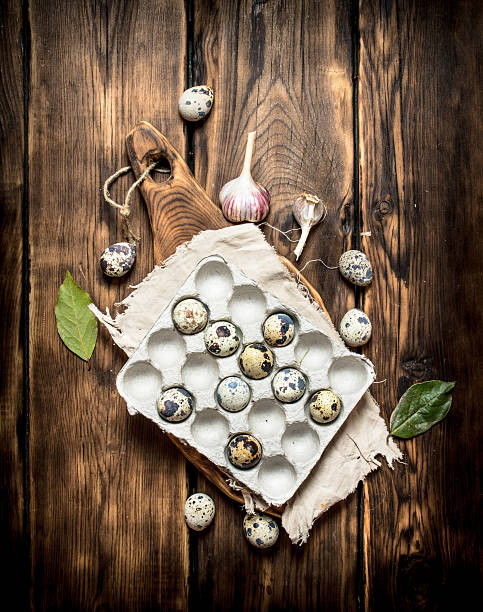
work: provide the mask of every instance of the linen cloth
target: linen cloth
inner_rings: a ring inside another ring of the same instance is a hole
[[[226,261],[234,264],[263,289],[271,293],[305,317],[330,337],[340,339],[338,333],[324,311],[311,299],[306,290],[289,272],[258,228],[252,224],[244,224],[217,230],[205,230],[183,245],[161,265],[157,267],[117,306],[123,309],[113,318],[107,308],[105,315],[93,304],[91,309],[99,320],[107,327],[115,343],[130,357],[182,284],[202,258],[219,253]],[[377,456],[385,458],[389,466],[393,468],[393,461],[402,459],[402,454],[391,438],[375,401],[367,391],[324,453],[307,478],[286,506],[282,516],[282,524],[293,543],[305,543],[315,519],[337,502],[347,497],[368,474],[382,466]],[[247,510],[262,509],[267,506],[247,489],[230,479],[229,484],[242,492]]]

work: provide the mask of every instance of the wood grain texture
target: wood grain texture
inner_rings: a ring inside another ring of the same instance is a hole
[[[392,474],[381,469],[364,487],[364,534],[365,604],[366,610],[444,610],[475,605],[479,597],[478,491],[478,441],[481,421],[478,407],[483,389],[475,335],[481,335],[482,266],[482,184],[483,156],[481,151],[483,99],[480,86],[482,50],[481,37],[483,15],[480,2],[399,2],[360,3],[360,27],[361,39],[359,100],[361,208],[364,229],[373,232],[362,244],[375,266],[374,284],[363,294],[362,306],[372,319],[374,334],[366,353],[374,361],[379,378],[388,382],[373,389],[387,420],[400,395],[414,382],[435,378],[457,381],[452,409],[446,420],[415,440],[401,442],[406,462]]]
[[[130,285],[140,281],[154,265],[148,219],[138,196],[133,206],[133,225],[139,227],[142,239],[134,272],[120,281],[104,279],[98,263],[99,254],[109,244],[121,238],[118,214],[104,203],[100,194],[103,181],[117,168],[126,165],[125,136],[141,117],[151,117],[180,148],[185,143],[172,92],[183,90],[185,67],[185,14],[183,1],[94,3],[77,1],[66,3],[30,1],[30,25],[32,34],[31,91],[29,114],[31,289],[30,315],[31,335],[30,355],[31,457],[32,606],[36,609],[107,610],[134,609],[186,609],[189,567],[188,540],[182,514],[172,509],[182,507],[186,494],[185,462],[179,453],[142,418],[130,418],[115,389],[115,377],[126,357],[114,347],[106,331],[101,329],[90,371],[62,345],[56,333],[54,313],[56,294],[67,268],[98,305],[110,307],[128,294]],[[122,200],[132,177],[121,180],[112,190],[116,199]],[[169,53],[178,59],[173,65],[153,60]]]
[[[25,318],[22,305],[23,257],[23,234],[22,217],[24,166],[23,92],[22,29],[22,10],[18,2],[2,2],[0,9],[0,22],[2,26],[2,35],[0,39],[0,85],[2,94],[0,98],[0,228],[2,239],[0,263],[0,285],[2,293],[2,311],[0,331],[1,354],[0,373],[0,480],[0,539],[3,558],[8,559],[1,576],[2,603],[5,608],[15,605],[27,607],[29,595],[28,535],[24,530],[24,514],[26,494],[24,483],[26,436],[26,410],[23,391],[24,343]]]
[[[214,107],[203,125],[194,128],[193,143],[195,175],[216,202],[222,184],[240,174],[248,131],[258,130],[252,169],[254,178],[270,190],[272,201],[268,223],[283,230],[297,227],[291,213],[291,205],[300,193],[306,191],[318,194],[328,204],[328,219],[311,234],[299,265],[318,257],[330,264],[337,262],[351,228],[352,202],[352,105],[350,15],[347,7],[315,2],[272,2],[208,3],[200,1],[193,4],[194,45],[193,85],[205,83],[215,89]],[[206,601],[207,609],[216,609],[219,602],[231,609],[356,609],[357,509],[355,497],[327,514],[319,523],[304,549],[295,549],[283,533],[276,549],[262,556],[240,538],[243,514],[216,494],[217,516],[213,537],[205,536],[196,540],[197,572],[193,585],[194,599]],[[337,274],[316,263],[306,267],[307,278],[321,291],[329,312],[338,312],[353,305],[353,291],[339,281]],[[267,236],[279,252],[293,260],[293,245],[265,226]],[[213,490],[204,479],[198,478],[199,490]]]

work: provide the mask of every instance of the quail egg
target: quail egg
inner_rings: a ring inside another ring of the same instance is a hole
[[[372,330],[372,325],[367,315],[362,310],[356,309],[350,309],[344,316],[341,321],[339,328],[339,332],[346,344],[352,347],[362,346],[368,342],[371,336]]]
[[[105,275],[112,277],[121,277],[128,273],[134,265],[136,257],[136,249],[135,245],[125,242],[120,242],[108,246],[100,257],[100,266]]]
[[[263,333],[265,341],[271,346],[276,347],[282,347],[288,345],[293,340],[295,329],[294,321],[290,316],[284,313],[276,313],[269,316],[265,321],[263,327]]]
[[[216,391],[216,399],[219,405],[224,409],[230,412],[238,412],[244,409],[249,403],[251,394],[249,385],[242,379],[236,376],[231,376],[222,380],[219,384]]]
[[[244,517],[243,526],[245,536],[249,543],[255,547],[261,549],[272,547],[277,542],[279,535],[279,528],[275,520],[269,515],[261,513],[256,513],[254,514],[248,514]]]
[[[192,122],[196,122],[205,118],[210,112],[213,104],[214,98],[213,90],[209,87],[205,85],[198,85],[190,88],[184,91],[181,95],[178,102],[178,107],[180,115],[186,120]]]
[[[268,376],[272,370],[274,363],[274,356],[270,349],[265,345],[261,343],[253,343],[246,346],[240,355],[239,361],[241,370],[248,378],[255,379],[262,379]]]
[[[340,397],[332,391],[328,389],[325,389],[318,391],[311,396],[309,403],[309,409],[311,417],[318,423],[329,423],[335,420],[341,412],[342,404]]]
[[[204,340],[207,350],[214,355],[220,357],[225,357],[231,355],[236,352],[240,344],[240,336],[235,326],[231,323],[227,321],[217,321],[209,325],[205,331]]]
[[[201,531],[207,528],[213,521],[215,513],[215,505],[213,499],[205,493],[195,493],[186,500],[184,508],[184,514],[185,520],[189,528],[196,531]]]
[[[184,334],[190,335],[195,334],[203,330],[207,324],[208,316],[206,307],[199,301],[195,299],[188,298],[181,301],[177,304],[173,310],[172,316],[173,322],[177,330]]]
[[[192,413],[194,404],[192,396],[188,391],[180,387],[174,387],[166,390],[162,393],[157,402],[157,410],[160,417],[169,422],[181,422],[186,420]]]
[[[339,269],[342,276],[355,285],[366,286],[371,283],[373,276],[373,270],[368,258],[363,252],[356,250],[348,250],[342,254],[339,260]]]
[[[274,394],[277,399],[285,403],[292,403],[300,399],[304,395],[306,388],[306,382],[304,377],[298,369],[294,368],[283,368],[273,377],[272,385]]]
[[[262,455],[262,447],[260,442],[253,436],[249,434],[236,434],[230,440],[227,447],[227,453],[228,459],[232,465],[240,469],[246,469],[251,468],[258,464]]]

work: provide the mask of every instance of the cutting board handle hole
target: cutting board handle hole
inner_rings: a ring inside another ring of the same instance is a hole
[[[167,181],[172,175],[172,168],[169,162],[166,158],[162,157],[161,159],[160,157],[156,166],[151,173],[152,180],[158,183],[162,183]]]

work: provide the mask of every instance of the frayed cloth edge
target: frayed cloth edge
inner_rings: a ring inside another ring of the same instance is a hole
[[[311,530],[316,520],[323,514],[333,506],[344,500],[356,490],[360,482],[365,482],[368,475],[380,468],[381,463],[375,461],[375,457],[380,456],[385,459],[388,466],[393,471],[395,467],[394,462],[403,462],[404,456],[402,452],[395,444],[391,437],[387,446],[387,452],[384,453],[378,452],[372,457],[366,460],[366,469],[364,474],[346,495],[335,501],[330,500],[323,505],[320,513],[312,517],[311,522],[304,528],[300,528],[299,532],[293,536],[289,536],[292,543],[300,546],[307,543]],[[300,524],[307,520],[300,510],[297,510],[291,518],[293,523],[293,517]],[[283,515],[282,517],[282,525],[283,523]],[[288,532],[284,525],[285,530]]]

